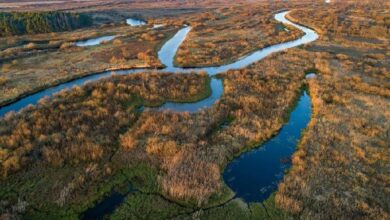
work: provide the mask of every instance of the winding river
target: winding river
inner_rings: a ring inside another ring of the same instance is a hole
[[[110,35],[112,36],[104,36],[96,38],[76,42],[75,45],[81,47],[93,46],[98,45],[105,41],[109,41],[113,40],[116,36],[114,35]]]
[[[291,112],[289,121],[283,126],[276,136],[250,151],[244,153],[229,163],[224,172],[223,177],[226,184],[236,193],[236,197],[242,198],[247,202],[261,202],[268,198],[277,188],[278,184],[282,179],[286,170],[291,167],[291,155],[295,152],[295,148],[301,136],[303,129],[305,129],[311,118],[311,102],[310,98],[305,90],[301,95],[293,111]]]
[[[79,47],[84,47],[100,45],[102,42],[106,41],[110,41],[116,38],[118,36],[113,35],[109,35],[107,36],[103,36],[75,42],[75,45]],[[146,23],[145,21],[132,18],[128,18],[127,20],[126,18],[126,23],[131,26],[141,26],[146,25]],[[159,25],[154,25],[153,28],[154,29],[164,26],[161,24]]]
[[[223,175],[226,183],[236,192],[236,196],[242,198],[248,202],[260,202],[267,198],[275,190],[278,183],[282,178],[285,170],[290,166],[290,158],[301,135],[301,131],[305,128],[310,119],[311,109],[310,97],[304,91],[299,100],[295,109],[291,114],[289,122],[283,126],[278,135],[266,142],[261,147],[243,154],[231,162],[227,167]],[[193,68],[183,68],[175,67],[173,63],[176,52],[191,30],[191,27],[186,26],[181,29],[169,40],[165,43],[158,53],[159,60],[166,66],[158,72],[174,72],[183,73],[204,71],[210,76],[212,76],[210,87],[211,87],[211,95],[203,100],[192,103],[178,103],[168,102],[157,109],[159,110],[184,111],[195,112],[213,105],[223,95],[223,84],[221,80],[213,76],[219,73],[225,72],[232,69],[240,69],[260,60],[272,53],[294,47],[311,42],[317,39],[318,35],[313,30],[291,22],[285,18],[287,11],[275,14],[274,18],[278,21],[301,30],[304,34],[301,38],[284,43],[273,45],[256,51],[229,64],[215,67]],[[11,111],[18,111],[31,104],[35,104],[42,98],[46,96],[50,96],[62,90],[82,85],[87,82],[94,81],[110,76],[113,74],[122,75],[148,71],[148,69],[130,69],[132,70],[109,71],[98,73],[57,85],[22,98],[15,102],[0,108],[0,117]],[[127,20],[131,25],[142,25],[142,22],[136,22]],[[86,45],[92,43],[83,42]],[[107,205],[104,201],[101,204]],[[91,215],[94,216],[92,211]]]
[[[233,69],[240,69],[260,60],[272,53],[287,49],[311,42],[317,39],[318,35],[312,30],[289,21],[285,17],[288,12],[281,12],[274,15],[274,18],[278,21],[288,25],[294,26],[304,32],[304,36],[298,39],[284,43],[274,45],[258,50],[247,56],[243,57],[232,63],[216,67],[194,68],[181,68],[173,66],[173,61],[177,50],[191,29],[191,27],[184,27],[177,32],[171,39],[166,42],[158,53],[159,60],[167,67],[157,71],[164,72],[178,72],[183,73],[204,71],[211,76]],[[23,97],[17,101],[5,106],[0,107],[0,118],[9,112],[14,111],[16,112],[31,104],[35,104],[42,98],[46,96],[50,96],[64,89],[82,85],[87,82],[94,81],[110,76],[113,74],[122,75],[150,71],[150,69],[129,69],[131,70],[109,71],[98,73],[57,85],[30,95]],[[197,102],[180,104],[178,103],[165,103],[159,110],[186,111],[193,112],[212,106],[221,96],[223,92],[223,85],[220,79],[213,78],[211,81],[211,96],[203,100]]]

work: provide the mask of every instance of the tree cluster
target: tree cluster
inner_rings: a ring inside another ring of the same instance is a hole
[[[90,26],[92,23],[92,19],[88,15],[77,13],[55,12],[13,12],[15,13],[2,12],[0,15],[0,36],[7,36],[27,34],[46,33],[52,32],[67,31],[73,30],[78,28]]]

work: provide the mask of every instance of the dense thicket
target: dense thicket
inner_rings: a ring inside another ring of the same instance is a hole
[[[0,36],[6,36],[26,34],[43,33],[53,32],[66,31],[88,26],[92,24],[92,19],[88,16],[84,14],[73,13],[59,12],[38,12],[16,13],[8,13],[4,12],[0,14]]]

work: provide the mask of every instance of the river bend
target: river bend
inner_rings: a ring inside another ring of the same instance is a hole
[[[158,57],[162,63],[166,66],[165,68],[157,71],[162,72],[178,72],[183,73],[204,71],[211,76],[233,69],[240,69],[260,60],[272,53],[294,47],[314,41],[318,38],[316,32],[310,29],[294,23],[286,19],[287,11],[275,14],[274,18],[278,21],[297,28],[304,32],[304,34],[301,38],[291,41],[270,46],[256,51],[229,64],[216,67],[192,68],[183,68],[175,67],[173,63],[175,55],[179,47],[185,39],[191,28],[187,26],[181,29],[170,39],[164,44],[158,53]],[[21,98],[19,100],[7,105],[0,107],[0,117],[4,116],[7,113],[13,111],[17,112],[31,104],[34,105],[42,98],[46,96],[50,96],[64,89],[71,88],[75,86],[80,86],[87,82],[94,81],[110,76],[114,74],[120,75],[151,71],[150,69],[129,69],[131,70],[107,71],[90,75],[51,87]],[[223,84],[220,79],[213,78],[211,81],[211,94],[208,98],[192,103],[171,103],[169,102],[160,107],[159,110],[185,111],[194,112],[199,111],[200,109],[212,106],[223,94]]]

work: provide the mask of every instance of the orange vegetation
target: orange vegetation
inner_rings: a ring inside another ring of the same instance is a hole
[[[389,205],[390,151],[389,145],[390,117],[390,69],[388,47],[389,33],[386,29],[389,7],[375,2],[371,4],[341,3],[325,8],[318,8],[314,14],[312,9],[303,9],[292,12],[291,16],[321,31],[322,35],[319,41],[305,47],[306,52],[301,50],[299,57],[308,57],[318,70],[318,77],[309,81],[311,95],[313,100],[314,116],[293,158],[293,167],[279,188],[276,198],[277,205],[289,212],[304,219],[390,219]]]
[[[265,2],[260,4],[240,6],[227,8],[221,8],[197,14],[193,18],[189,18],[191,25],[193,28],[184,42],[180,47],[177,56],[176,61],[178,65],[187,67],[190,66],[203,66],[218,65],[231,62],[256,50],[271,45],[291,40],[296,38],[302,33],[298,30],[294,28],[284,26],[273,19],[273,15],[277,9],[281,9],[286,4],[280,3],[277,7]]]
[[[165,100],[185,100],[205,90],[207,80],[204,76],[192,74],[181,75],[148,73],[118,77],[82,87],[59,93],[53,100],[43,99],[37,107],[30,107],[17,114],[10,114],[0,121],[0,131],[1,161],[0,172],[2,177],[6,177],[10,172],[19,170],[29,164],[34,164],[41,160],[60,167],[65,163],[78,164],[84,161],[99,161],[105,155],[112,151],[112,144],[118,136],[119,129],[131,125],[136,118],[136,113],[134,112],[135,104],[141,104],[137,99],[142,98],[146,103],[159,104]],[[33,151],[43,157],[36,157],[32,155]]]
[[[224,79],[225,91],[221,100],[211,108],[194,114],[163,112],[145,112],[135,124],[121,138],[122,152],[117,154],[118,160],[125,161],[134,161],[134,157],[143,160],[147,159],[163,171],[160,175],[159,180],[165,194],[175,199],[191,201],[195,200],[199,204],[207,204],[209,197],[218,192],[221,188],[220,172],[228,161],[239,152],[267,139],[281,127],[284,117],[297,96],[303,83],[304,69],[309,67],[305,61],[296,59],[294,54],[284,54],[274,56],[242,70],[230,71],[220,76]],[[228,127],[220,128],[221,124],[229,118],[235,118]],[[287,65],[277,65],[288,60]]]
[[[129,25],[115,25],[111,26],[100,27],[98,34],[94,29],[84,29],[72,32],[68,32],[19,36],[6,38],[0,38],[1,47],[5,47],[0,53],[0,79],[5,78],[8,80],[0,80],[0,105],[16,99],[22,95],[26,94],[66,81],[86,75],[106,70],[117,69],[137,68],[141,67],[146,68],[156,68],[163,67],[157,57],[157,51],[162,43],[178,30],[173,26],[161,28],[158,33],[145,27],[139,28],[130,27]],[[74,42],[104,35],[118,35],[113,41],[104,42],[100,45],[88,47],[75,47]],[[26,42],[33,41],[24,45],[25,41]]]

